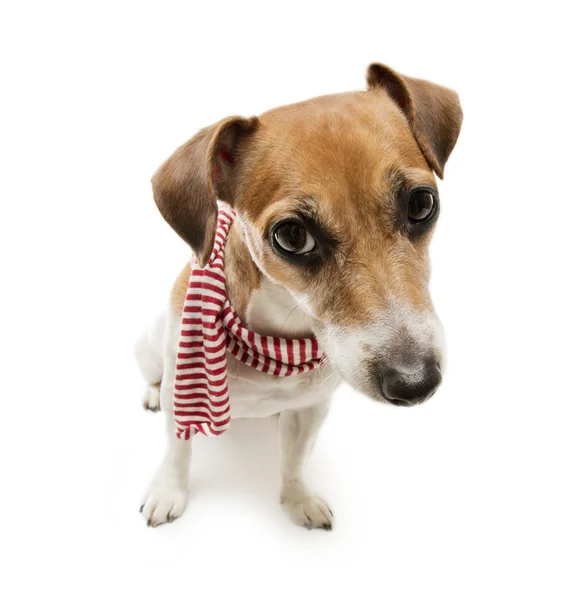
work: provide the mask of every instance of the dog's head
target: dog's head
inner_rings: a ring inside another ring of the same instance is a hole
[[[439,212],[439,200],[434,173],[442,179],[444,166],[456,142],[463,115],[455,92],[425,81],[404,77],[384,66],[375,63],[368,68],[368,90],[322,97],[269,111],[258,118],[229,118],[205,129],[176,151],[153,177],[154,197],[163,216],[192,248],[201,264],[208,260],[214,241],[217,214],[216,197],[228,202],[236,209],[252,259],[265,276],[287,288],[315,323],[315,332],[333,364],[348,382],[371,397],[401,405],[413,405],[427,399],[440,384],[443,355],[441,328],[429,295],[428,247]]]

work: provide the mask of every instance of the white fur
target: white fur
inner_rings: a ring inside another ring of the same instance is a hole
[[[228,376],[232,418],[251,417],[265,417],[280,413],[279,422],[282,454],[281,469],[282,476],[281,501],[290,517],[295,523],[309,527],[331,528],[332,513],[324,501],[309,490],[304,482],[303,466],[319,428],[328,412],[330,398],[339,380],[327,362],[317,370],[303,375],[279,378],[255,370],[228,355]],[[168,309],[136,344],[136,357],[150,390],[144,401],[148,408],[155,408],[156,395],[152,391],[161,380],[160,403],[167,420],[168,449],[148,488],[142,502],[141,511],[150,526],[156,526],[174,519],[182,514],[187,499],[188,473],[192,443],[176,439],[173,415],[173,391],[177,346],[179,341],[180,317]],[[310,320],[287,291],[265,278],[257,291],[253,293],[247,312],[247,325],[259,332],[287,337],[303,337],[311,332]]]

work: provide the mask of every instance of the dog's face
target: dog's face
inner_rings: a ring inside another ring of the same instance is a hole
[[[200,261],[206,261],[211,251],[216,215],[215,196],[229,201],[237,210],[251,256],[262,273],[287,289],[314,320],[316,334],[335,367],[348,382],[371,397],[401,405],[417,404],[430,396],[441,382],[442,344],[441,328],[428,293],[428,247],[439,213],[439,201],[434,172],[440,175],[460,131],[461,111],[455,93],[426,82],[404,78],[380,65],[371,65],[368,76],[370,90],[318,98],[267,112],[257,119],[229,119],[216,126],[214,131],[205,130],[175,154],[160,170],[154,180],[155,197],[164,216],[193,247]],[[205,181],[197,192],[196,173],[189,184],[189,171],[204,169]],[[194,216],[181,218],[187,203],[196,208]]]

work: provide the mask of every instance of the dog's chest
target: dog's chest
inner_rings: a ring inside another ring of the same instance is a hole
[[[327,363],[312,372],[284,377],[277,377],[263,373],[246,365],[228,353],[228,382],[231,401],[232,418],[251,417],[266,417],[286,410],[303,408],[319,402],[332,393],[338,379]],[[246,317],[248,328],[262,334],[294,338],[307,337],[311,331],[311,321],[288,292],[265,278],[260,287],[252,294],[247,311]]]

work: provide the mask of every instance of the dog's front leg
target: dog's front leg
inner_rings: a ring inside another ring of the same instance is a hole
[[[309,528],[316,528],[331,529],[333,515],[325,501],[309,490],[304,481],[304,463],[312,447],[319,429],[327,415],[330,404],[330,398],[306,409],[284,411],[280,414],[279,423],[279,430],[281,450],[281,473],[282,479],[280,500],[293,522],[297,524]]]
[[[147,490],[140,509],[149,526],[155,527],[164,523],[172,521],[183,513],[186,505],[188,489],[189,467],[191,452],[191,440],[180,440],[175,437],[174,427],[168,434],[168,449]]]
[[[176,355],[180,324],[180,314],[170,313],[167,319],[163,349],[163,374],[160,393],[160,400],[161,408],[166,417],[168,441],[168,449],[147,490],[140,508],[148,525],[155,527],[161,524],[172,521],[183,513],[187,500],[189,477],[189,468],[191,456],[191,440],[181,440],[176,438],[176,430],[173,413],[173,398],[176,362]]]

